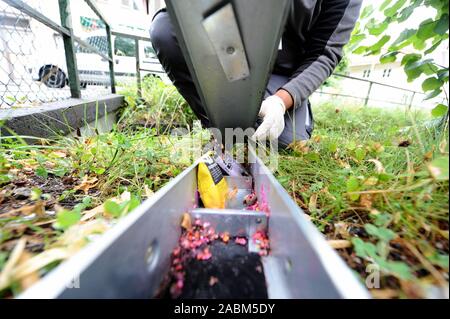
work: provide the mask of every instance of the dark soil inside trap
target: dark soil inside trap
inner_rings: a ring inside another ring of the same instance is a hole
[[[184,284],[178,299],[267,299],[268,295],[267,290],[261,257],[257,254],[248,252],[248,246],[235,243],[232,239],[230,242],[215,241],[208,245],[209,250],[212,256],[207,260],[199,260],[193,256],[185,260],[183,264],[185,271]],[[162,295],[163,298],[174,298],[170,291],[170,287],[176,284],[173,279]]]

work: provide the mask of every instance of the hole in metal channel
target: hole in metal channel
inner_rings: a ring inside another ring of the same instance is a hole
[[[228,48],[227,46],[226,52],[230,55],[234,54],[235,52],[235,48],[233,46],[229,46]]]
[[[152,272],[156,267],[158,263],[160,252],[159,244],[157,240],[155,239],[149,246],[146,252],[145,257],[145,261],[147,265],[147,268],[148,272]]]
[[[293,267],[293,264],[291,259],[290,258],[286,258],[285,263],[285,268],[287,272],[291,272]]]

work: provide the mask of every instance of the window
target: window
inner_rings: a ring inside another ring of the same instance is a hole
[[[121,37],[116,37],[114,43],[114,54],[118,56],[123,56],[134,57],[136,56],[135,43],[133,39]]]
[[[85,42],[98,50],[103,53],[107,53],[108,51],[108,44],[106,36],[92,36],[85,39]],[[95,53],[90,50],[90,49],[85,47],[80,44],[78,44],[76,48],[76,52],[79,53]]]
[[[142,0],[121,0],[122,5],[131,9],[139,11],[140,10],[145,10]]]
[[[144,48],[145,58],[149,59],[150,57],[150,59],[155,58],[157,58],[156,54],[152,46],[145,46]]]
[[[368,70],[364,70],[363,74],[363,78],[369,78],[371,73],[371,71],[369,68]]]
[[[390,77],[392,69],[384,69],[383,73],[383,77]]]

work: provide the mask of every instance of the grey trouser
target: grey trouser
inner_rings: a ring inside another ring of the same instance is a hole
[[[206,110],[202,103],[191,76],[175,35],[174,28],[166,11],[162,10],[155,15],[150,30],[150,37],[156,53],[161,63],[167,74],[175,86],[205,127],[211,127],[207,115]],[[313,130],[314,124],[310,103],[305,100],[298,108],[289,110],[285,116],[285,129],[279,138],[279,145],[284,148],[295,141],[302,140],[306,140],[310,138]],[[287,76],[272,74],[265,92],[265,97],[275,94],[281,87],[290,80]],[[261,124],[259,119],[256,125]]]

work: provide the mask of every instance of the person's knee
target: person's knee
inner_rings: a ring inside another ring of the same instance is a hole
[[[159,12],[155,17],[151,24],[150,29],[150,39],[154,48],[158,52],[167,52],[166,48],[170,47],[173,40],[171,35],[171,31],[170,19],[167,12]]]

